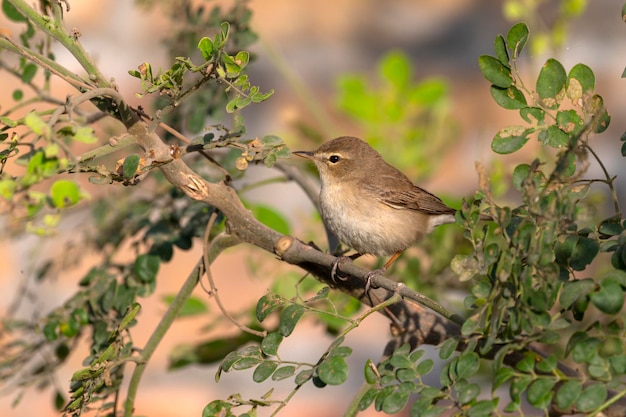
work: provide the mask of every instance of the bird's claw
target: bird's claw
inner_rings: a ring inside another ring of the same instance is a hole
[[[380,268],[378,269],[372,270],[366,273],[364,276],[366,280],[365,291],[366,295],[372,287],[372,281],[374,277],[375,276],[379,274],[382,275],[386,272],[386,268]]]
[[[338,269],[339,265],[349,260],[353,259],[348,256],[340,256],[336,258],[335,259],[331,265],[331,277],[332,281],[336,283],[338,279],[345,282],[346,278],[345,277],[341,277],[337,274],[339,270]]]

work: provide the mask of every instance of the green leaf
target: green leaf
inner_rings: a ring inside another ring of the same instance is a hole
[[[284,301],[277,294],[270,292],[259,299],[256,306],[256,316],[259,322],[263,322],[272,312],[283,305]]]
[[[15,89],[12,94],[12,97],[14,101],[19,101],[23,99],[23,91],[20,89]],[[6,135],[5,138],[9,136],[5,133],[4,135]]]
[[[255,369],[253,373],[253,380],[258,383],[262,382],[269,378],[274,372],[278,366],[277,362],[271,361],[264,361],[259,364]]]
[[[298,304],[291,304],[282,311],[280,316],[279,329],[280,334],[287,338],[290,335],[304,312],[304,307]]]
[[[536,107],[525,107],[520,109],[520,116],[527,122],[536,125],[543,125],[545,118],[545,112],[543,109]]]
[[[565,282],[559,298],[559,302],[562,308],[566,309],[570,308],[577,299],[582,296],[587,296],[594,287],[595,283],[592,279],[589,278],[585,279]]]
[[[27,63],[24,67],[22,71],[22,75],[21,76],[22,82],[27,84],[30,83],[36,74],[38,68],[36,64],[31,63]]]
[[[566,381],[560,386],[556,394],[555,398],[555,402],[557,406],[561,409],[565,410],[570,408],[579,397],[582,391],[582,382],[574,379]]]
[[[379,379],[379,375],[376,370],[376,366],[371,359],[368,359],[365,364],[364,371],[365,380],[368,384],[373,385],[377,383],[379,383],[380,377]]]
[[[507,45],[509,50],[513,52],[513,57],[517,58],[523,49],[528,39],[529,31],[527,25],[524,22],[518,23],[511,28],[507,34]]]
[[[276,356],[279,346],[283,339],[283,336],[278,332],[270,332],[265,336],[261,342],[261,349],[264,354],[271,356]]]
[[[205,61],[209,61],[212,57],[213,51],[214,53],[214,48],[212,40],[206,37],[202,37],[204,38],[201,38],[198,44],[198,48],[200,51]]]
[[[0,197],[1,197],[7,200],[11,200],[17,188],[17,185],[15,181],[8,179],[4,179],[6,180],[0,180]]]
[[[527,107],[527,102],[524,95],[520,90],[513,86],[507,88],[503,88],[495,86],[491,86],[490,92],[494,100],[497,104],[503,108],[511,110],[520,109]]]
[[[552,390],[556,384],[557,380],[556,379],[540,378],[531,383],[527,391],[527,398],[529,403],[534,407],[538,409],[546,409],[549,405],[554,394]]]
[[[372,404],[376,397],[378,393],[378,390],[374,388],[370,388],[360,399],[358,407],[360,411],[363,411],[368,408]]]
[[[387,396],[383,402],[382,407],[382,411],[388,414],[394,414],[398,413],[403,410],[406,406],[408,402],[409,396],[409,392],[400,392],[396,391]]]
[[[348,376],[348,366],[344,358],[339,356],[331,356],[322,362],[317,369],[318,377],[325,383],[329,385],[339,385],[345,382]]]
[[[160,259],[157,255],[143,254],[138,256],[135,262],[134,269],[135,274],[139,280],[143,283],[151,283],[155,281],[160,265]]]
[[[479,67],[484,77],[494,86],[506,89],[513,84],[513,79],[511,75],[511,69],[497,58],[487,55],[481,55],[478,60]]]
[[[235,416],[230,411],[233,405],[226,401],[220,400],[215,400],[210,403],[206,405],[202,412],[202,417],[213,417],[217,416],[224,417],[231,417]]]
[[[596,383],[588,386],[583,390],[576,403],[576,407],[579,412],[587,413],[593,411],[603,404],[606,399],[608,394],[607,389],[604,385],[600,383]]]
[[[478,395],[479,395],[481,391],[480,386],[474,383],[471,383],[464,386],[458,390],[458,400],[462,405],[467,404],[476,399]]]
[[[533,129],[522,127],[524,126],[510,126],[502,129],[497,133],[492,142],[491,147],[493,151],[499,154],[509,154],[515,152],[523,147],[524,145],[529,139],[528,135],[534,131]]]
[[[585,237],[580,237],[572,253],[572,258],[570,262],[572,269],[579,271],[583,270],[594,260],[600,249],[599,243],[593,239]]]
[[[7,0],[2,0],[2,11],[5,16],[11,20],[15,22],[26,22],[29,20],[24,16],[14,7],[12,3]]]
[[[185,302],[178,313],[178,317],[187,317],[205,314],[208,310],[208,308],[203,300],[194,296],[190,296]],[[175,300],[175,295],[162,295],[162,300],[165,304],[169,305]]]
[[[480,363],[480,359],[477,353],[473,352],[468,352],[459,356],[458,362],[456,366],[456,371],[459,378],[467,378],[473,375],[478,371]]]
[[[288,235],[292,233],[291,232],[289,223],[284,216],[271,207],[259,204],[249,204],[248,206],[252,214],[257,220],[280,233]]]
[[[405,53],[397,51],[393,51],[384,56],[379,65],[379,69],[378,70],[382,78],[390,82],[395,88],[400,89],[404,88],[405,86],[409,84],[411,76],[411,65]]]
[[[434,367],[434,361],[431,359],[426,359],[418,364],[416,368],[416,372],[421,376],[426,375],[431,372]]]
[[[62,208],[74,205],[81,199],[81,193],[77,184],[72,181],[66,180],[58,180],[53,183],[50,190],[50,194],[53,205],[58,208]]]
[[[560,62],[551,58],[546,61],[539,74],[536,84],[536,90],[540,98],[544,100],[544,104],[548,107],[553,109],[557,107],[558,103],[555,101],[565,86],[567,79],[567,75],[564,68]]]
[[[568,97],[572,100],[575,101],[579,100],[585,94],[593,91],[595,87],[595,76],[592,70],[587,66],[583,64],[576,64],[570,71],[568,75],[567,92]]]
[[[51,129],[49,125],[40,117],[34,112],[29,112],[24,118],[24,124],[32,130],[36,135],[44,137],[46,139],[51,139]]]
[[[591,302],[601,311],[607,314],[617,314],[622,309],[624,302],[624,292],[621,285],[616,281],[610,278],[602,280],[600,290],[591,294]]]
[[[408,368],[412,366],[413,365],[412,361],[409,360],[407,356],[403,355],[393,354],[389,360],[389,362],[393,367],[398,368]]]
[[[514,186],[518,191],[522,190],[523,181],[527,178],[530,172],[530,165],[526,164],[520,164],[515,167],[512,176],[512,181]]]
[[[468,417],[490,417],[495,409],[499,400],[497,398],[492,400],[485,400],[479,401],[473,405],[471,407],[468,412]]]
[[[311,369],[307,369],[300,372],[296,375],[294,382],[298,385],[302,385],[308,381],[313,377],[314,373],[315,372]]]
[[[124,159],[122,170],[122,174],[124,178],[129,179],[133,177],[137,172],[139,167],[140,161],[140,156],[137,154],[133,154],[128,156]]]
[[[98,140],[94,133],[94,129],[85,125],[84,127],[80,127],[76,129],[72,138],[78,142],[89,144],[93,144]]]
[[[506,45],[506,41],[502,35],[498,35],[495,39],[494,43],[494,47],[496,56],[502,64],[508,66],[509,64],[509,57]]]
[[[498,369],[495,376],[493,384],[493,390],[495,390],[509,380],[515,376],[515,371],[511,368],[502,366]]]
[[[559,148],[567,146],[569,139],[569,135],[556,126],[552,125],[545,130],[541,130],[538,136],[538,140],[545,145],[555,148]]]

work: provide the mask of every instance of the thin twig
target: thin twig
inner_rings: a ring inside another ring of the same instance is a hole
[[[262,338],[266,336],[267,332],[260,332],[237,322],[235,318],[227,311],[220,299],[210,268],[212,261],[210,254],[215,252],[210,249],[215,245],[220,245],[220,252],[227,247],[233,245],[224,246],[219,238],[214,239],[209,245],[210,238],[210,234],[217,216],[217,211],[214,211],[211,216],[206,228],[203,239],[204,245],[204,249],[203,256],[205,268],[205,272],[209,285],[208,289],[204,288],[208,295],[213,297],[221,312],[227,319],[241,330],[245,332]]]

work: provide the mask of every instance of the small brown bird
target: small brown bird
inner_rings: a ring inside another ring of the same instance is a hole
[[[384,161],[380,154],[364,141],[355,137],[344,136],[326,142],[313,152],[299,151],[293,153],[314,162],[319,172],[321,182],[320,201],[322,218],[329,229],[343,242],[358,252],[357,257],[364,254],[370,254],[378,256],[391,256],[382,269],[382,273],[410,246],[421,239],[438,225],[455,222],[456,210],[447,206],[437,197],[412,183],[406,175]],[[333,266],[333,275],[336,271],[337,262]]]

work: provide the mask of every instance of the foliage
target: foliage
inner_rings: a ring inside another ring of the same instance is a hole
[[[0,193],[4,215],[12,220],[14,234],[27,230],[42,236],[53,235],[69,211],[91,200],[93,229],[73,242],[83,253],[98,252],[99,260],[81,279],[76,292],[61,305],[29,321],[10,312],[3,318],[0,336],[0,381],[21,390],[31,387],[46,388],[81,340],[89,341],[89,353],[64,390],[54,390],[55,405],[65,415],[80,415],[96,409],[100,415],[132,415],[139,382],[152,354],[176,317],[207,314],[208,306],[190,294],[203,276],[210,281],[210,294],[218,300],[209,266],[222,250],[240,242],[241,236],[231,234],[236,221],[193,193],[216,183],[238,192],[231,179],[244,175],[252,162],[272,167],[290,152],[274,134],[248,139],[240,109],[269,99],[245,72],[254,58],[245,48],[257,38],[249,28],[250,12],[241,1],[228,10],[212,9],[184,0],[173,2],[141,1],[147,7],[162,7],[174,22],[167,41],[172,66],[157,70],[148,62],[128,72],[141,83],[139,97],[154,97],[154,110],[133,109],[82,48],[77,31],[65,29],[63,2],[42,2],[39,12],[21,0],[2,0],[3,14],[24,28],[18,40],[3,32],[0,38],[0,68],[16,77],[22,85],[13,91],[14,106],[0,114]],[[456,216],[464,230],[465,247],[439,234],[433,242],[456,248],[451,268],[470,289],[465,301],[467,320],[443,314],[460,328],[437,347],[438,363],[419,346],[401,344],[377,363],[371,358],[364,363],[365,387],[352,405],[352,414],[371,407],[391,415],[407,408],[411,416],[456,416],[527,415],[526,402],[541,414],[594,413],[610,409],[625,393],[626,356],[623,309],[626,280],[626,224],[619,209],[614,181],[591,146],[591,139],[606,129],[611,120],[595,87],[595,75],[587,65],[577,64],[567,71],[556,58],[546,60],[531,88],[519,74],[519,57],[530,38],[527,24],[519,23],[495,39],[495,54],[481,56],[477,61],[497,105],[520,113],[520,125],[503,127],[494,137],[490,148],[498,154],[522,153],[534,139],[542,149],[539,157],[517,165],[509,177],[521,203],[517,208],[496,204],[485,170],[480,168],[481,190]],[[356,348],[346,345],[346,337],[374,312],[390,315],[389,308],[407,301],[399,292],[365,310],[357,299],[306,276],[293,285],[294,274],[277,278],[271,289],[242,315],[241,333],[182,346],[171,355],[170,368],[219,362],[218,381],[224,373],[254,368],[251,379],[257,383],[288,382],[294,388],[281,399],[270,389],[260,398],[247,399],[241,393],[210,401],[202,412],[203,416],[255,415],[264,408],[277,415],[305,383],[322,389],[345,383],[351,377],[346,360]],[[378,74],[382,86],[372,88],[363,76],[353,75],[341,79],[338,106],[364,128],[365,136],[379,147],[391,131],[403,146],[418,146],[424,152],[410,155],[399,165],[419,163],[423,176],[435,168],[429,156],[447,142],[438,141],[433,149],[424,147],[431,132],[454,128],[448,117],[446,83],[437,79],[414,83],[411,65],[403,54],[394,52],[381,59]],[[132,334],[139,322],[142,299],[153,295],[162,264],[201,241],[203,253],[177,294],[164,299],[169,308],[144,346],[136,346]],[[333,339],[313,361],[297,361],[281,345],[305,318],[316,318]],[[254,230],[290,233],[290,225],[271,208],[250,203],[240,208],[271,228]],[[595,183],[609,188],[615,213],[600,222],[590,201]],[[73,54],[87,75],[77,75],[57,63],[50,51],[54,41]],[[67,268],[66,259],[52,259],[36,266],[38,281],[49,280]],[[165,170],[185,156],[184,178],[200,172],[202,177],[184,188]],[[49,81],[58,78],[77,90],[65,100],[53,98]],[[103,198],[91,196],[83,177],[104,188],[122,184]],[[159,144],[168,143],[166,156],[146,146],[146,136],[156,136]],[[589,180],[585,174],[594,159],[606,177]],[[481,223],[479,215],[486,210],[494,221]],[[437,369],[440,376],[436,385],[427,377]],[[333,281],[331,286],[346,290],[342,279]],[[585,2],[564,2],[575,11]],[[430,271],[445,273],[445,264]],[[248,219],[244,228],[258,226]]]

